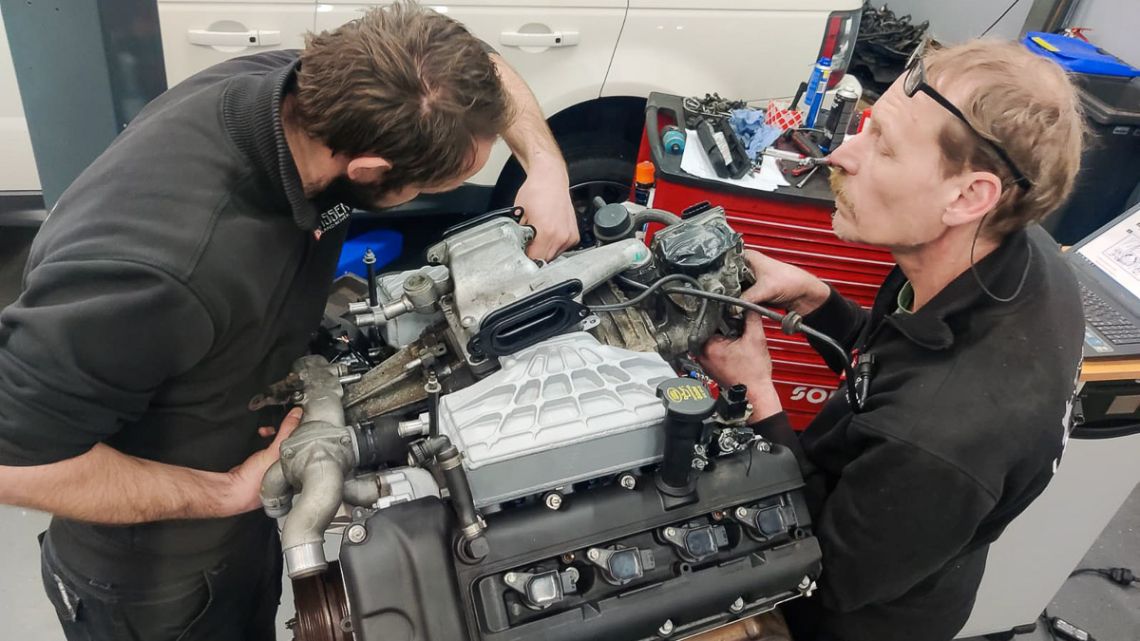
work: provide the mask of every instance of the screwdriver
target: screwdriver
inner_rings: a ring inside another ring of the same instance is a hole
[[[768,156],[781,160],[790,161],[801,167],[811,167],[829,164],[827,157],[813,157],[805,156],[799,153],[770,148],[763,150],[762,154]]]

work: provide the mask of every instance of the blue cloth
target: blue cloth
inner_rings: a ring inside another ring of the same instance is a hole
[[[776,141],[783,131],[780,127],[764,124],[765,111],[756,109],[736,109],[731,112],[729,122],[744,144],[748,157],[754,162],[761,152]]]

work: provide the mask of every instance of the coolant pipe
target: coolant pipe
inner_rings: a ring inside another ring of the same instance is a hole
[[[260,495],[264,510],[269,517],[274,519],[281,518],[287,515],[291,509],[293,496],[291,487],[285,476],[281,463],[277,460],[267,471],[262,480]]]
[[[290,578],[295,579],[323,572],[328,566],[323,547],[324,531],[334,517],[342,502],[342,492],[345,480],[342,465],[330,457],[318,456],[312,458],[304,468],[301,477],[301,491],[283,526],[281,537],[287,570]]]
[[[323,548],[324,532],[342,503],[344,483],[359,461],[353,433],[346,425],[342,403],[343,389],[339,381],[340,369],[319,356],[305,356],[294,363],[293,371],[302,383],[302,389],[294,400],[304,408],[301,423],[293,434],[282,442],[280,460],[273,464],[262,479],[261,500],[267,516],[283,519],[281,543],[289,576],[294,579],[322,572],[328,567]]]
[[[458,451],[452,444],[437,456],[438,463],[446,481],[450,495],[456,510],[465,538],[471,538],[482,533],[482,526],[475,509],[471,490],[466,476],[461,464],[461,458]]]
[[[377,417],[371,421],[351,426],[354,437],[358,462],[357,467],[361,469],[375,469],[385,464],[395,465],[402,464],[407,456],[407,442],[400,434],[398,421],[389,417]]]
[[[468,480],[462,466],[461,454],[446,436],[437,436],[424,439],[411,445],[410,464],[424,466],[434,459],[446,483],[452,505],[458,519],[463,540],[459,551],[464,560],[475,562],[485,557],[490,552],[483,534],[485,527],[475,508],[472,494]]]
[[[458,550],[461,559],[470,562],[478,562],[487,556],[490,552],[488,544],[483,534],[485,527],[474,506],[473,497],[468,480],[462,466],[461,457],[457,449],[451,444],[437,456],[438,464],[446,481],[452,505],[460,524],[460,529],[463,539]]]
[[[433,460],[444,450],[453,446],[447,436],[436,436],[426,438],[413,443],[409,447],[409,464],[415,466],[425,467]]]
[[[377,473],[371,473],[366,475],[350,479],[344,482],[343,489],[345,502],[351,505],[365,507],[370,507],[376,504],[382,496],[381,483]]]
[[[663,210],[648,208],[632,215],[633,224],[635,229],[639,228],[643,225],[650,222],[660,223],[667,226],[677,224],[683,221],[681,218],[674,214]]]

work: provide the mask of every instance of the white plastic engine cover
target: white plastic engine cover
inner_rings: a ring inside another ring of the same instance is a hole
[[[663,407],[656,395],[656,384],[676,375],[659,354],[638,352],[600,344],[595,337],[582,331],[555,337],[510,356],[500,357],[501,370],[465,389],[444,396],[440,402],[440,429],[461,451],[477,508],[632,469],[660,460],[664,448]]]

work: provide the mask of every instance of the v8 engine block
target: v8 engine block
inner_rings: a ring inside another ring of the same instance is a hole
[[[455,231],[427,251],[429,267],[368,279],[367,299],[352,303],[343,316],[327,318],[316,353],[297,362],[293,374],[250,404],[297,403],[306,409],[302,425],[282,446],[282,460],[267,473],[261,495],[268,514],[285,519],[282,542],[288,570],[304,600],[297,605],[299,639],[530,641],[592,638],[630,640],[681,636],[711,629],[810,592],[820,571],[820,552],[802,496],[802,479],[792,453],[759,437],[747,425],[749,409],[743,388],[726,389],[715,400],[689,355],[716,332],[731,333],[741,319],[735,308],[700,296],[703,292],[737,297],[749,280],[741,242],[717,207],[681,219],[665,212],[607,204],[598,214],[597,247],[575,251],[545,265],[527,259],[524,249],[534,232],[505,216],[490,217]],[[348,506],[338,576],[323,554],[324,532],[342,505]],[[647,221],[666,224],[647,246],[637,232]]]

